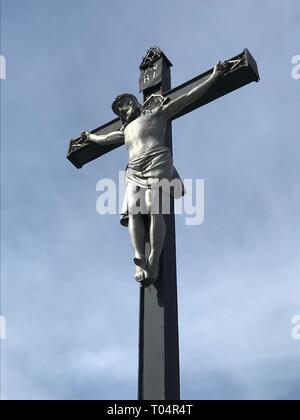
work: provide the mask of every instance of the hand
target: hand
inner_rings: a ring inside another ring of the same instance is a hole
[[[222,63],[220,62],[215,65],[214,70],[212,75],[217,77],[221,77],[222,76],[228,71],[229,67],[229,63],[226,61]]]
[[[87,131],[83,131],[81,134],[81,139],[85,141],[89,141],[89,137],[91,133]]]

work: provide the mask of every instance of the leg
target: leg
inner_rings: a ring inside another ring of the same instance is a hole
[[[159,273],[159,262],[161,254],[163,249],[166,233],[166,226],[163,213],[161,211],[157,214],[152,214],[151,209],[151,204],[156,200],[160,200],[161,203],[161,195],[158,189],[154,189],[152,190],[147,190],[146,195],[146,202],[147,206],[150,211],[150,247],[151,249],[148,261],[150,276],[153,281],[157,280]]]
[[[129,226],[128,224],[130,238],[134,253],[134,262],[136,265],[135,279],[139,282],[143,282],[149,277],[147,267],[145,255],[145,243],[146,233],[144,221],[142,212],[145,206],[143,202],[145,201],[144,192],[134,185],[132,184],[128,184],[126,193],[127,195],[128,206],[129,220]],[[137,213],[137,204],[139,200],[140,208],[141,212]]]
[[[145,258],[145,238],[146,234],[145,227],[143,220],[142,215],[138,214],[139,215],[133,215],[129,213],[129,221],[128,228],[132,246],[134,253],[134,258],[138,260],[139,259],[141,260]]]

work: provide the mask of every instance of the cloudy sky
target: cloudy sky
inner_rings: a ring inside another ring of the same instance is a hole
[[[109,106],[116,95],[125,91],[138,93],[139,63],[149,46],[159,45],[173,63],[172,78],[175,86],[211,68],[217,61],[230,58],[247,47],[257,59],[261,76],[260,84],[253,83],[173,123],[174,158],[182,179],[205,179],[205,222],[198,226],[187,226],[183,215],[177,217],[177,240],[182,399],[300,399],[300,341],[292,339],[292,318],[300,312],[299,214],[300,146],[299,141],[300,123],[299,116],[300,80],[292,77],[292,57],[299,55],[300,5],[298,0],[218,0],[188,1],[154,0],[150,2],[109,0],[1,0],[1,54],[7,59],[6,80],[1,80],[2,255],[1,274],[1,313],[7,319],[7,339],[1,342],[1,395],[7,399],[135,399],[137,391],[137,359],[139,290],[133,279],[132,253],[126,229],[121,228],[117,215],[100,216],[96,211],[96,182],[102,178],[118,179],[118,174],[126,165],[126,151],[123,147],[77,171],[65,158],[69,140],[85,129],[92,129],[114,118]]]

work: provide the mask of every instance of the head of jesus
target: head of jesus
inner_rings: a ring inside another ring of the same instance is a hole
[[[134,120],[140,116],[141,114],[142,107],[138,100],[134,95],[126,93],[118,96],[114,101],[112,105],[112,109],[115,114],[119,116],[123,124],[127,125]]]

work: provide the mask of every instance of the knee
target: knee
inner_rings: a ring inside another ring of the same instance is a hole
[[[147,214],[147,206],[145,206],[144,200],[140,197],[133,197],[129,199],[128,200],[128,205],[127,203],[128,209],[128,213],[131,215],[136,215]]]
[[[148,213],[151,213],[152,199],[151,195],[151,191],[152,190],[148,189],[145,194],[145,205]]]
[[[147,190],[147,193],[145,197],[146,201],[146,205],[149,213],[156,215],[158,214],[162,214],[163,213],[162,209],[163,209],[162,203],[163,204],[161,191],[159,189],[153,188],[151,189],[153,190]]]
[[[128,211],[129,215],[134,215],[138,214],[138,200],[135,200],[131,198],[131,199],[128,200]]]

